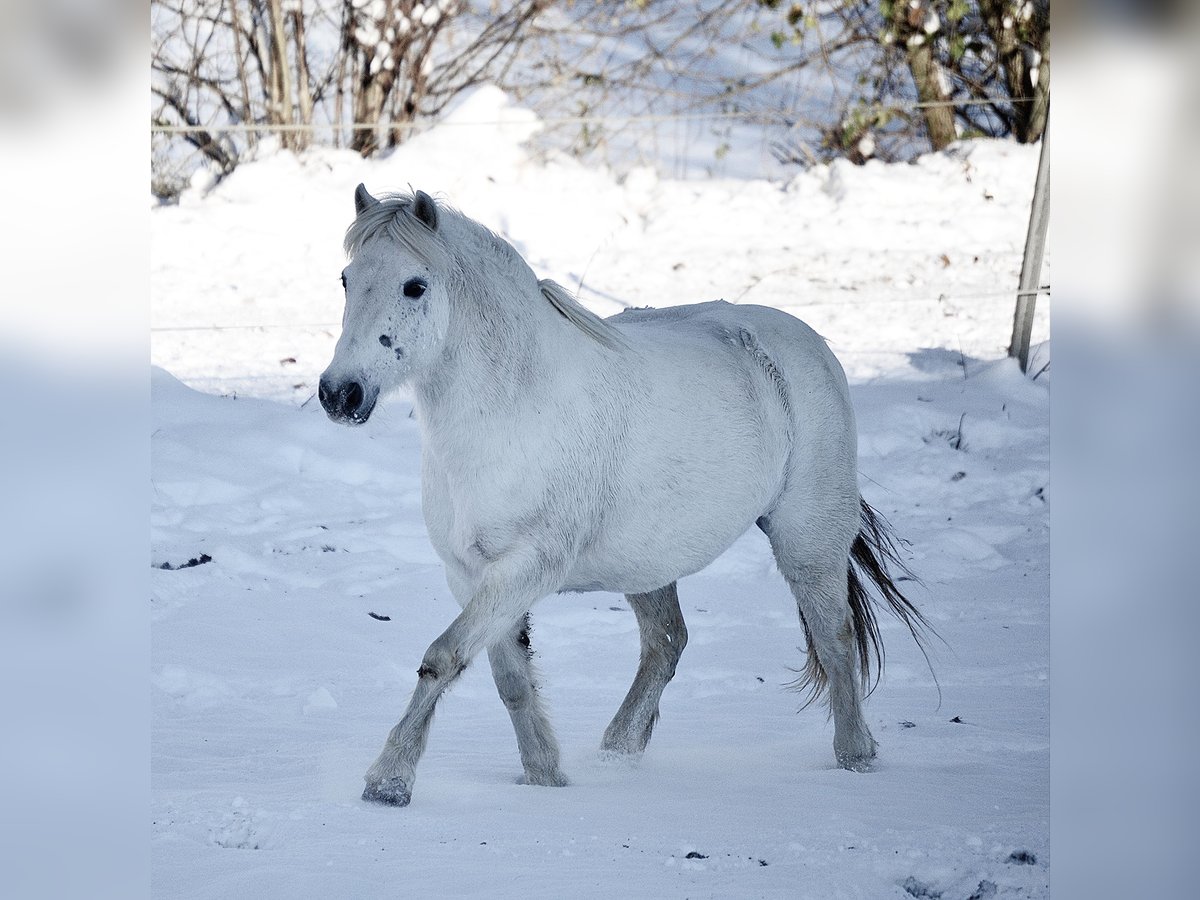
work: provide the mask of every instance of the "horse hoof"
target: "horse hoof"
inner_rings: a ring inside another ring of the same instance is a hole
[[[648,728],[645,733],[637,737],[633,737],[626,735],[619,736],[606,734],[601,742],[600,753],[601,758],[605,760],[624,760],[640,758],[648,745],[650,733]]]
[[[874,753],[869,756],[863,755],[841,754],[837,754],[837,761],[840,768],[850,771],[860,773],[864,773],[872,771],[874,764]]]
[[[533,773],[527,772],[517,779],[517,784],[528,785],[556,787],[564,787],[569,785],[569,781],[566,776],[557,770],[546,773]]]
[[[404,781],[398,778],[393,778],[377,784],[368,783],[363,792],[362,797],[363,801],[378,803],[389,806],[402,807],[409,805],[411,798],[411,791]]]
[[[636,769],[640,764],[644,754],[640,751],[625,749],[618,749],[611,747],[602,747],[598,754],[598,760],[601,765],[617,768],[623,768]]]

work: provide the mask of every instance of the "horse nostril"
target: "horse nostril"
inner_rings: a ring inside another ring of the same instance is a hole
[[[368,399],[366,388],[361,382],[322,378],[319,383],[318,394],[322,406],[330,417],[335,421],[342,422],[348,421],[358,424],[366,421],[374,404],[374,396]]]

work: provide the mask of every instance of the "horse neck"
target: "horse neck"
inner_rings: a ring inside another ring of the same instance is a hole
[[[476,421],[494,416],[510,417],[519,405],[535,405],[546,402],[571,370],[587,366],[596,353],[591,339],[573,327],[564,328],[562,319],[541,294],[534,274],[514,252],[509,256],[497,256],[484,252],[469,261],[469,267],[456,285],[445,347],[440,364],[414,387],[423,420],[452,417]]]

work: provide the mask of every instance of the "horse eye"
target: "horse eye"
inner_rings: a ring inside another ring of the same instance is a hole
[[[422,280],[418,278],[413,278],[404,283],[403,289],[403,293],[405,297],[414,299],[422,296],[427,288],[427,284]]]
[[[345,274],[343,273],[340,278],[342,286],[344,290],[347,288],[347,283]]]

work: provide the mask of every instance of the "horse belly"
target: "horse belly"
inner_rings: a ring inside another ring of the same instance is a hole
[[[700,571],[716,559],[751,526],[760,513],[749,511],[770,501],[761,504],[743,504],[733,517],[725,517],[729,510],[714,510],[719,516],[690,519],[683,516],[676,518],[660,516],[636,523],[634,528],[611,529],[580,554],[563,591],[588,591],[601,590],[625,593],[646,593]]]
[[[786,412],[737,356],[707,355],[696,365],[694,353],[682,359],[663,354],[652,393],[641,414],[630,419],[625,462],[594,538],[581,549],[568,589],[602,589],[633,593],[650,591],[704,568],[721,554],[769,508],[782,489],[790,450],[790,425]]]

